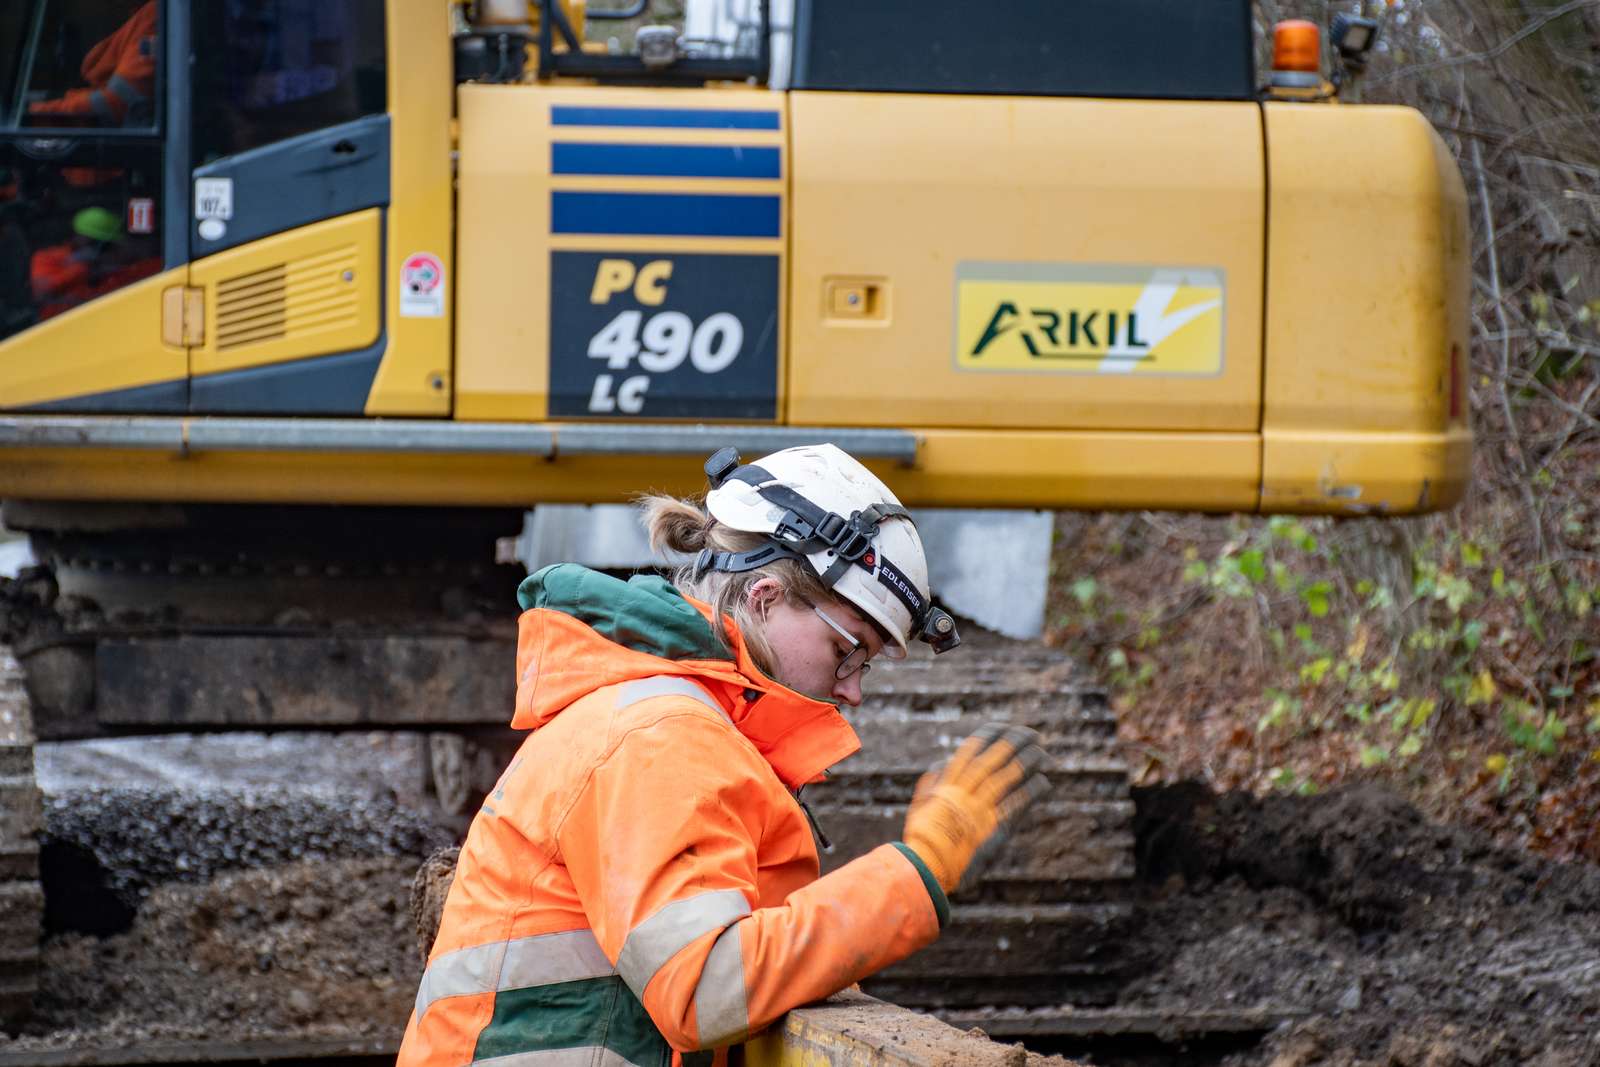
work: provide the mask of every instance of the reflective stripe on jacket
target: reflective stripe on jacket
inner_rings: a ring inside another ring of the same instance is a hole
[[[926,868],[902,845],[885,845],[821,879],[810,825],[791,791],[858,747],[838,709],[779,686],[756,670],[737,637],[722,657],[672,658],[620,644],[607,633],[634,640],[642,627],[625,617],[595,614],[592,626],[561,609],[541,606],[521,618],[516,726],[533,728],[470,829],[398,1061],[401,1067],[482,1063],[516,1067],[694,1062],[763,1028],[792,1007],[827,996],[934,940],[949,906]],[[646,582],[655,609],[681,612],[669,623],[710,633],[706,607]],[[574,568],[545,578],[549,585],[573,578],[590,595],[642,588]]]
[[[29,111],[34,114],[55,114],[73,116],[92,116],[100,126],[119,126],[125,123],[135,108],[149,103],[154,89],[157,65],[157,11],[155,1],[151,0],[140,8],[114,33],[97,43],[87,54],[79,70],[88,87],[70,90],[58,100],[40,101],[30,104]]]

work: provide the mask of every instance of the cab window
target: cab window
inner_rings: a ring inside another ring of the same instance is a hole
[[[858,0],[810,0],[796,8],[794,88],[851,91],[1193,99],[1253,99],[1251,4],[1246,0],[1072,0],[1015,0],[999,5],[978,5],[966,0],[919,0],[915,3],[863,3]]]
[[[224,0],[194,5],[193,129],[194,165],[199,167],[216,159],[386,110],[383,0]]]
[[[163,149],[160,134],[161,6],[153,0],[41,0],[13,2],[0,13],[0,198],[0,339],[66,312],[83,303],[160,272],[164,265],[160,223],[163,216]]]
[[[42,0],[36,3],[16,5],[4,27],[11,54],[9,62],[12,85],[10,123],[18,126],[125,129],[152,128],[155,124],[160,55],[157,0],[125,0],[109,3],[98,0]]]

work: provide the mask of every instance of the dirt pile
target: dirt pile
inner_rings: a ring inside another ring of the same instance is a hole
[[[201,883],[229,870],[275,867],[303,860],[323,861],[386,856],[419,857],[450,843],[450,835],[421,815],[384,800],[350,795],[310,793],[280,789],[200,790],[145,786],[83,789],[46,798],[40,874],[46,891],[46,930],[106,934],[124,931],[150,888],[167,882]]]
[[[392,1044],[404,1027],[422,970],[407,900],[419,861],[451,836],[420,813],[364,791],[310,791],[292,788],[186,789],[170,786],[73,788],[47,799],[40,863],[48,902],[36,1013],[21,1034],[0,1041],[0,1052],[81,1047],[120,1048],[156,1043],[371,1039]]]
[[[1301,1009],[1310,1016],[1273,1034],[1258,1048],[1229,1058],[1234,1067],[1310,1065],[1421,1067],[1515,1063],[1560,1067],[1600,1064],[1600,869],[1581,863],[1562,864],[1497,847],[1476,831],[1433,824],[1393,795],[1369,786],[1348,787],[1318,797],[1218,795],[1193,782],[1136,791],[1139,870],[1147,892],[1136,942],[1143,974],[1124,991],[1121,1002],[1170,1010],[1207,1007]]]
[[[46,940],[36,1016],[20,1036],[0,1040],[0,1052],[85,1046],[120,1048],[167,1040],[246,1041],[265,1038],[374,1037],[394,1041],[404,1028],[422,971],[406,902],[417,858],[394,856],[335,862],[304,862],[270,869],[229,872],[203,885],[166,884],[148,894],[130,931],[107,938],[70,933]]]

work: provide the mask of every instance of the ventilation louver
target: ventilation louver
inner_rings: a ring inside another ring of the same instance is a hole
[[[357,261],[357,248],[352,244],[217,282],[216,349],[222,352],[310,333],[320,333],[353,327],[359,318],[357,287],[349,282]]]

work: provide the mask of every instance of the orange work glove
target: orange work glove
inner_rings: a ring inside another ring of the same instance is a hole
[[[1047,759],[1038,734],[1026,726],[987,724],[963,742],[945,765],[932,769],[919,780],[907,816],[903,841],[922,859],[946,893],[955,891],[980,848],[1050,788],[1040,769]]]

